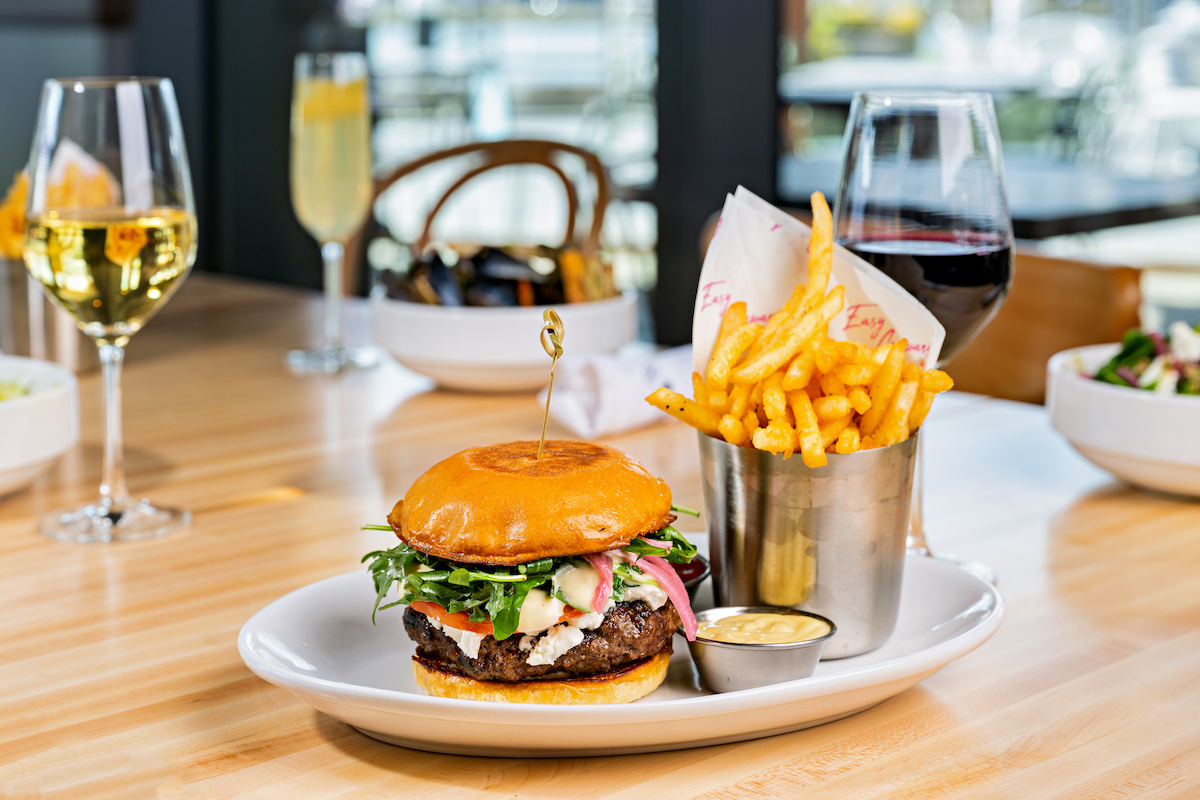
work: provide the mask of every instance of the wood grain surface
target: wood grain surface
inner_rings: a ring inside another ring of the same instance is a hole
[[[1010,614],[995,639],[918,686],[862,714],[814,729],[757,741],[654,755],[550,760],[488,759],[424,754],[372,741],[250,674],[237,655],[236,632],[255,611],[290,590],[355,568],[362,553],[387,542],[387,534],[361,532],[359,525],[378,521],[418,474],[447,454],[477,443],[538,436],[541,416],[532,396],[487,397],[436,392],[396,366],[332,378],[293,378],[281,364],[284,350],[315,340],[321,308],[313,295],[197,274],[129,346],[124,406],[131,490],[196,512],[188,531],[155,542],[74,546],[41,539],[33,529],[38,513],[91,498],[98,482],[101,437],[98,375],[81,379],[83,442],[33,487],[0,503],[0,798],[352,798],[432,797],[659,798],[1200,798],[1200,504],[1126,489],[1086,463],[1051,431],[1039,407],[958,395],[941,399],[926,427],[930,545],[995,566]],[[672,422],[608,440],[669,481],[680,504],[701,506],[698,459],[692,430]],[[350,310],[351,340],[365,340],[364,309]]]

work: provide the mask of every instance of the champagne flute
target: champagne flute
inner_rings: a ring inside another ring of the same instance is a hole
[[[178,288],[194,261],[196,249],[196,218],[184,140],[172,84],[162,78],[83,78],[45,81],[30,159],[24,257],[29,273],[40,282],[51,299],[75,318],[81,330],[97,343],[103,371],[105,434],[102,480],[99,499],[79,508],[57,511],[39,520],[38,530],[47,537],[68,541],[89,542],[137,539],[160,536],[187,525],[191,513],[132,500],[124,476],[120,379],[126,343]]]
[[[1012,282],[1012,228],[1007,203],[1000,143],[991,96],[983,93],[856,93],[845,133],[839,186],[835,206],[835,234],[837,241],[885,273],[926,306],[946,328],[946,338],[936,362],[941,367],[962,350],[998,312]],[[922,499],[922,461],[918,450],[909,540],[909,551],[932,556],[924,537]],[[958,564],[994,583],[997,576],[988,566],[948,556],[938,558]]]
[[[291,130],[291,190],[294,209],[300,222],[320,245],[324,268],[325,315],[323,343],[314,349],[289,351],[285,361],[297,373],[334,373],[351,368],[368,368],[378,365],[378,352],[372,348],[348,347],[342,344],[341,306],[343,291],[343,259],[345,242],[360,228],[369,210],[373,194],[370,142],[370,112],[365,55],[358,53],[301,53],[295,58]]]

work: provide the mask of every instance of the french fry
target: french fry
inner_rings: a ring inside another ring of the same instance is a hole
[[[825,466],[827,462],[817,418],[808,394],[804,391],[794,391],[788,396],[796,421],[796,433],[804,464],[811,468]]]
[[[859,427],[863,434],[873,435],[879,427],[899,384],[905,351],[907,347],[907,340],[901,340],[892,345],[884,363],[869,388],[871,407],[862,417]]]
[[[919,387],[918,381],[902,381],[892,400],[876,433],[876,439],[885,447],[905,440],[909,437],[908,417]]]
[[[787,419],[787,399],[781,387],[783,377],[781,372],[776,372],[763,381],[762,403],[769,420]]]
[[[787,369],[782,386],[785,391],[791,391],[802,388],[808,384],[812,377],[815,366],[815,361],[813,351],[806,347],[792,360]]]
[[[708,405],[708,393],[702,376],[697,372],[693,372],[692,376],[692,380],[694,395],[694,400],[701,405]]]
[[[919,390],[909,413],[908,423],[910,435],[916,431],[923,422],[929,411],[935,395],[931,392],[923,390]]]
[[[866,413],[871,407],[871,402],[869,394],[863,386],[853,386],[848,389],[847,394],[851,404],[856,412],[861,415]]]
[[[841,395],[827,395],[812,400],[811,402],[819,422],[824,425],[845,417],[848,422],[848,417],[853,411],[851,404],[847,396]]]
[[[834,342],[823,334],[819,337],[821,341],[814,351],[814,357],[816,368],[822,374],[831,372],[840,360],[840,354],[839,349]]]
[[[727,413],[739,419],[743,418],[747,408],[752,387],[745,385],[735,385],[735,387],[729,394],[730,401]]]
[[[740,419],[730,414],[726,414],[721,419],[718,425],[719,432],[728,443],[738,446],[743,445],[747,440],[747,435],[745,427]]]
[[[796,431],[783,420],[772,420],[766,427],[755,430],[752,439],[754,446],[758,449],[778,454],[783,454],[786,460],[794,452],[796,441]]]
[[[811,380],[806,386],[804,390],[809,396],[813,400],[823,396],[819,378],[815,373]]]
[[[839,341],[835,343],[838,351],[840,361],[844,363],[867,363],[871,362],[875,349],[855,342],[847,342]]]
[[[839,418],[828,422],[820,426],[820,438],[822,446],[822,450],[826,450],[837,441],[840,435],[852,421],[853,413],[851,412]]]
[[[841,433],[838,437],[835,447],[835,452],[842,454],[846,454],[856,452],[861,446],[859,430],[853,424],[849,424]]]
[[[918,365],[905,363],[902,368],[901,373],[901,382],[920,381],[923,371]]]
[[[746,324],[747,307],[745,302],[738,302],[730,305],[723,314],[704,375],[706,379],[706,386],[711,392],[720,388],[711,379],[713,357],[734,332]]]
[[[720,438],[719,424],[720,418],[714,411],[678,393],[661,387],[646,398],[652,405],[714,438]]]
[[[826,374],[819,376],[819,383],[823,394],[827,396],[843,396],[847,394],[846,386],[831,372]]]
[[[867,450],[876,448],[880,446],[875,440],[873,436],[862,436],[860,440],[860,449]]]
[[[835,376],[845,385],[869,385],[873,380],[880,367],[872,363],[868,364],[853,363],[839,365],[834,371]]]
[[[844,303],[844,287],[838,286],[831,291],[818,308],[806,315],[784,336],[765,350],[755,359],[733,371],[730,377],[735,383],[753,383],[762,380],[788,362],[798,354],[805,343],[842,310]]]
[[[934,369],[923,372],[920,381],[920,386],[921,390],[935,394],[950,390],[953,386],[953,380],[948,374],[940,370]]]
[[[762,326],[755,323],[750,323],[741,326],[726,337],[714,351],[708,363],[708,385],[710,393],[715,389],[725,389],[729,382],[731,369],[739,357],[762,332]],[[754,380],[760,380],[774,370],[769,370],[764,374]],[[735,381],[739,383],[749,383],[753,381]]]
[[[707,406],[720,415],[725,413],[729,410],[731,403],[730,393],[725,389],[717,389],[707,390],[708,398]]]
[[[723,314],[713,348],[714,352],[721,343],[736,330],[747,324],[747,306],[745,302],[738,302],[730,305]]]
[[[823,194],[815,191],[810,198],[813,214],[813,220],[808,247],[808,276],[803,306],[806,310],[816,307],[825,297],[832,266],[833,252],[832,215]]]
[[[752,439],[754,432],[760,428],[760,423],[756,411],[750,410],[745,415],[743,419],[743,425],[748,439]]]
[[[748,360],[758,356],[764,349],[775,341],[781,329],[784,329],[791,320],[793,316],[802,306],[805,296],[806,288],[804,284],[796,286],[791,296],[783,308],[770,317],[762,335],[751,349],[748,355]]]

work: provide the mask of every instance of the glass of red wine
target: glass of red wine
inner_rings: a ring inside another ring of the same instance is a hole
[[[964,349],[1001,307],[1012,281],[1012,228],[1007,203],[1000,143],[991,96],[984,93],[892,92],[855,94],[846,130],[839,184],[834,214],[836,241],[884,272],[927,307],[946,328],[946,337],[935,365],[943,366]],[[914,480],[913,512],[908,543],[909,550],[932,557],[924,536],[922,500],[922,462],[919,455]],[[940,554],[939,559],[958,564],[994,583],[996,575],[988,566]]]

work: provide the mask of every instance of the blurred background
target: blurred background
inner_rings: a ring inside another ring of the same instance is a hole
[[[813,189],[833,196],[843,128],[854,91],[904,88],[988,91],[994,96],[1004,149],[1012,214],[1019,244],[1017,288],[1005,312],[1027,327],[1078,296],[1078,313],[1122,325],[1130,302],[1148,325],[1200,318],[1200,2],[1191,0],[525,0],[0,0],[0,184],[24,166],[44,77],[124,73],[168,76],[175,82],[194,175],[200,220],[199,269],[307,287],[321,284],[318,248],[295,219],[287,187],[292,61],[299,50],[365,51],[370,67],[374,162],[377,175],[430,153],[470,142],[532,137],[569,143],[597,153],[612,178],[601,243],[618,287],[638,290],[644,297],[643,337],[670,345],[688,341],[705,225],[738,183],[802,215]],[[561,183],[543,169],[514,166],[491,171],[457,192],[438,218],[437,236],[450,241],[559,243],[566,214]],[[364,294],[384,270],[404,270],[427,213],[463,169],[434,164],[381,195],[354,264],[356,290]],[[1001,347],[1012,332],[995,324],[979,341]],[[1092,292],[1096,280],[1105,286],[1102,313]]]

